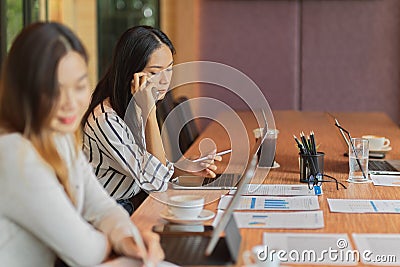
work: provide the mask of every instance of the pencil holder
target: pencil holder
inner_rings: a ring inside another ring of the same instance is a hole
[[[318,152],[316,153],[318,154],[314,155],[299,154],[300,179],[300,182],[307,183],[309,182],[309,178],[311,175],[315,175],[319,172],[322,176],[324,172],[324,155],[326,155],[322,152]]]

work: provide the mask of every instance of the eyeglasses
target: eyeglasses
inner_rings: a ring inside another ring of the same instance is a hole
[[[367,179],[367,177],[363,168],[362,168],[360,160],[359,161],[357,150],[356,150],[351,137],[350,133],[340,125],[337,119],[335,117],[335,126],[339,129],[342,136],[349,147],[351,146],[351,148],[356,158],[356,161],[363,175],[364,179]],[[348,137],[348,140],[347,137],[343,134],[345,133],[346,133]]]
[[[320,185],[324,182],[335,182],[336,184],[336,189],[339,190],[339,185],[341,185],[344,189],[348,189],[347,188],[344,184],[340,182],[335,178],[329,175],[325,174],[317,173],[317,175],[311,175],[308,180],[308,187],[310,190],[314,189],[314,186],[322,186]],[[333,180],[324,180],[323,177],[329,178]]]

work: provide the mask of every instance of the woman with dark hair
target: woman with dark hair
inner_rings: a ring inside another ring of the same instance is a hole
[[[169,180],[174,172],[174,165],[166,159],[156,115],[155,102],[163,98],[167,91],[171,80],[172,72],[174,48],[171,42],[163,32],[149,26],[138,26],[129,29],[122,34],[115,47],[112,62],[108,70],[95,89],[89,108],[83,120],[84,128],[84,151],[93,167],[99,180],[110,194],[131,213],[144,198],[142,189],[149,191],[166,191]],[[222,160],[219,156],[215,157],[210,155],[211,159],[196,164],[199,171],[194,171],[195,174],[211,177],[215,177],[215,169],[214,160]],[[133,200],[134,204],[129,200],[134,196]]]
[[[136,244],[133,237],[137,240],[141,238],[126,212],[107,193],[98,181],[80,148],[81,144],[80,123],[90,101],[90,88],[87,70],[87,55],[80,41],[70,30],[58,23],[35,23],[25,28],[16,38],[5,61],[1,78],[0,93],[0,259],[2,266],[54,266],[57,255],[69,265],[78,266],[92,266],[100,263],[109,256],[111,249],[117,253],[136,258],[147,258],[152,261],[157,262],[163,258],[158,236],[150,232],[143,232],[142,236],[148,249]]]

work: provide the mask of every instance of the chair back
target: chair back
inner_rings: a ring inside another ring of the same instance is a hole
[[[169,151],[167,152],[167,156],[170,161],[175,162],[184,154],[198,136],[199,132],[193,117],[193,115],[190,104],[187,97],[181,97],[174,99],[170,91],[168,92],[163,100],[159,101],[157,104],[157,116],[160,129],[164,129],[167,130]],[[165,143],[165,138],[163,138],[163,142]]]

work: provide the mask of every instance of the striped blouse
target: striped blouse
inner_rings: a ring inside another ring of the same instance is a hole
[[[126,124],[108,104],[107,100],[96,107],[89,117],[85,125],[83,149],[99,180],[112,197],[116,199],[127,199],[135,195],[142,189],[149,191],[165,191],[168,186],[168,181],[172,177],[174,170],[173,164],[167,161],[166,167],[157,158],[145,150],[142,152],[134,138],[132,132]],[[142,128],[141,135],[143,139],[143,143],[145,146],[145,137],[143,123],[140,116],[139,117]]]

